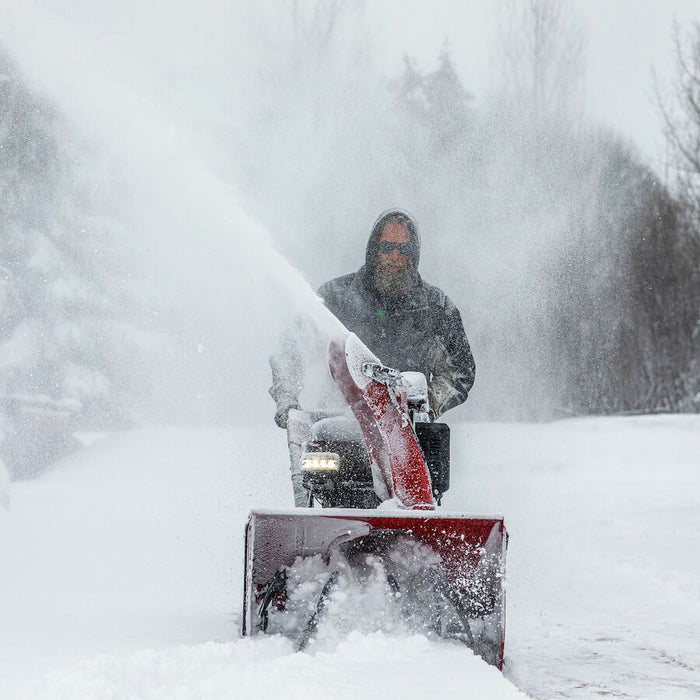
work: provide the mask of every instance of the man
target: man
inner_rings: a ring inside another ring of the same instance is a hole
[[[403,211],[395,209],[383,213],[374,225],[367,245],[365,264],[356,272],[331,280],[320,287],[318,293],[332,313],[351,331],[355,333],[384,364],[402,371],[418,371],[425,374],[428,384],[429,404],[435,418],[466,400],[474,381],[475,365],[458,310],[442,290],[423,281],[417,270],[420,256],[420,238],[414,221]],[[296,363],[289,361],[293,342],[286,341],[287,351],[272,357],[273,386],[270,391],[277,404],[276,423],[281,427],[286,427],[289,410],[298,406],[298,397],[303,385],[302,378],[288,369]]]

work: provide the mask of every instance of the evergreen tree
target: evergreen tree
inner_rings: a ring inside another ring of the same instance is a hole
[[[0,248],[3,305],[0,311],[0,390],[5,397],[43,397],[54,400],[75,399],[82,407],[81,422],[111,425],[133,421],[138,413],[145,377],[138,372],[154,343],[148,331],[138,327],[139,313],[133,287],[129,288],[128,253],[131,238],[107,203],[119,186],[109,171],[109,163],[97,162],[52,106],[29,91],[9,58],[0,52],[0,225],[5,233]]]

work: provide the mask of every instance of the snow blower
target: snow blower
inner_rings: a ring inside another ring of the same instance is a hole
[[[391,628],[461,641],[492,665],[502,668],[505,630],[505,600],[504,581],[507,535],[502,518],[446,514],[435,509],[449,485],[449,427],[443,423],[431,422],[424,375],[386,368],[353,333],[329,344],[329,364],[332,376],[353,412],[343,416],[293,411],[287,424],[290,453],[299,457],[309,507],[280,511],[256,510],[251,513],[245,529],[244,636],[267,631],[291,636],[300,651],[316,641],[325,621],[336,620],[336,629],[371,629],[391,621]],[[319,503],[323,510],[312,510]]]

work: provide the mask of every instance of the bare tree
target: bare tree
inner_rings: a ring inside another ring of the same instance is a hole
[[[677,182],[681,199],[690,209],[694,216],[695,228],[700,224],[700,22],[695,21],[684,33],[677,25],[674,32],[676,75],[671,94],[667,99],[663,97],[657,85],[657,98],[664,121],[666,136],[671,149],[673,161],[677,174]]]
[[[521,107],[530,108],[535,119],[556,116],[578,116],[582,106],[585,44],[585,33],[573,14],[568,9],[565,0],[503,0],[501,14],[501,40],[497,50],[506,89]]]

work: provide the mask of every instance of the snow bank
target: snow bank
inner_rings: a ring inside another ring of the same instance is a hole
[[[332,653],[294,653],[288,641],[278,637],[168,649],[163,651],[145,650],[124,659],[106,656],[85,662],[70,670],[52,674],[44,683],[33,687],[36,697],[50,697],[59,700],[74,698],[138,698],[147,699],[196,698],[200,700],[215,700],[221,698],[283,698],[311,700],[401,697],[406,699],[430,697],[437,687],[441,698],[467,700],[504,700],[527,697],[506,681],[497,670],[465,652],[464,646],[431,643],[424,637],[393,638],[378,633],[368,636],[354,633]]]

